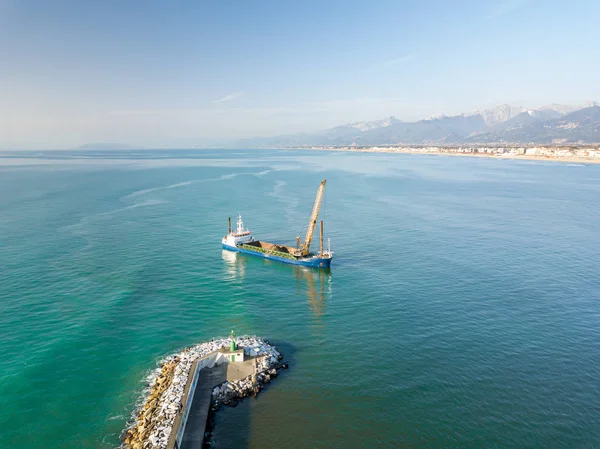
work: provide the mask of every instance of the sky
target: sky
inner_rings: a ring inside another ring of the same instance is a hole
[[[119,142],[133,146],[182,148],[231,141],[240,138],[315,131],[351,122],[380,119],[392,115],[407,122],[442,113],[452,115],[507,103],[532,108],[552,103],[575,104],[600,99],[600,32],[600,2],[596,0],[475,0],[267,1],[256,0],[128,1],[0,0],[0,148],[19,149],[73,148],[91,142]]]

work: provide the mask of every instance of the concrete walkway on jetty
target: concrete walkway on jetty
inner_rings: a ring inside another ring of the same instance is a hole
[[[245,378],[255,373],[255,361],[253,357],[243,362],[236,362],[224,363],[217,365],[212,368],[204,368],[200,370],[199,375],[181,444],[181,449],[202,449],[208,416],[211,403],[212,391],[215,387],[226,381],[237,381]]]

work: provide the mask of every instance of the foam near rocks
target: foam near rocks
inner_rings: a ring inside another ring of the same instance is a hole
[[[175,419],[183,406],[182,400],[192,365],[195,360],[216,352],[225,347],[230,347],[232,338],[221,338],[189,347],[160,361],[159,367],[146,378],[149,388],[145,390],[143,404],[134,414],[134,424],[125,431],[122,438],[124,449],[166,449],[172,432]],[[239,399],[259,391],[262,384],[266,383],[278,373],[274,368],[282,357],[277,349],[261,338],[254,336],[243,336],[235,339],[237,347],[244,350],[245,355],[256,357],[256,370],[258,374],[236,382],[226,382],[213,390],[213,405],[232,405]]]

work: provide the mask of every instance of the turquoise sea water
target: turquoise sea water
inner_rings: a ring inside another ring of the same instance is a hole
[[[144,385],[141,381],[160,357],[194,343],[235,332],[262,335],[279,346],[292,366],[257,398],[218,413],[215,440],[218,448],[529,447],[558,448],[600,448],[600,207],[600,166],[470,158],[287,151],[197,151],[170,151],[0,153],[0,448],[111,448],[119,444],[118,438]],[[291,243],[304,232],[320,180],[328,179],[324,209],[325,228],[335,254],[331,272],[320,272],[222,252],[220,244],[229,217],[240,213],[258,238]]]

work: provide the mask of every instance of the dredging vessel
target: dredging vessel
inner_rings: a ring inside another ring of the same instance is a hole
[[[310,248],[323,198],[326,180],[322,180],[318,190],[304,241],[301,242],[300,237],[296,237],[296,247],[288,246],[254,239],[251,231],[245,228],[241,215],[238,215],[236,230],[231,229],[231,218],[228,219],[228,234],[222,238],[222,247],[227,250],[234,251],[286,263],[311,267],[326,268],[331,266],[332,254],[329,243],[327,249],[323,249],[323,221],[320,221],[320,244],[318,253],[311,253]]]

